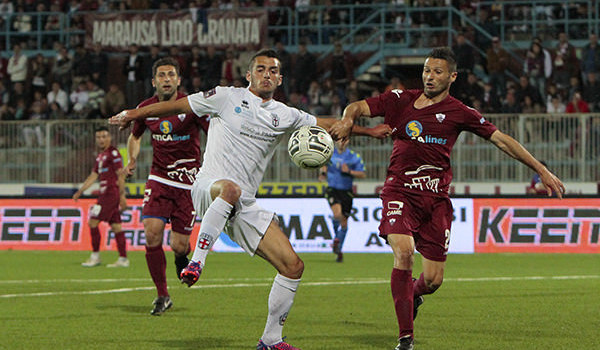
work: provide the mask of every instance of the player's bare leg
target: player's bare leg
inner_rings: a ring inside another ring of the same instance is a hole
[[[413,319],[415,318],[419,307],[423,302],[423,295],[435,293],[434,292],[442,285],[445,267],[445,262],[430,260],[422,256],[422,265],[423,271],[418,279],[415,279],[413,285],[414,300]]]
[[[93,267],[101,265],[100,253],[99,255],[101,237],[98,226],[100,221],[97,219],[89,219],[88,224],[89,228],[91,237],[92,251],[90,258],[81,264],[84,267]]]
[[[180,278],[181,271],[187,266],[189,262],[188,255],[191,250],[189,243],[189,235],[182,234],[172,230],[170,240],[170,246],[174,253],[175,259],[176,272],[177,278]]]
[[[292,306],[298,285],[299,285],[304,268],[304,263],[294,251],[288,239],[275,221],[272,221],[263,238],[259,244],[256,254],[263,258],[274,266],[278,272],[275,278],[269,295],[268,304],[268,310],[269,310],[264,332],[257,346],[257,350],[277,349],[294,350],[298,349],[282,341],[282,331],[284,323]]]
[[[399,343],[395,350],[413,350],[414,331],[413,320],[413,307],[414,303],[412,274],[412,270],[414,262],[414,250],[415,244],[412,236],[405,234],[388,234],[387,239],[393,251],[394,259],[394,266],[391,277],[391,288],[399,329]]]
[[[117,247],[119,253],[119,257],[115,263],[109,264],[108,263],[107,267],[129,267],[129,261],[127,257],[127,245],[125,235],[122,229],[121,223],[112,223],[111,228],[114,233]]]
[[[211,196],[213,200],[203,217],[199,234],[194,253],[190,262],[181,273],[181,282],[186,284],[190,287],[197,281],[205,264],[206,258],[210,250],[218,238],[231,214],[235,204],[239,199],[241,195],[241,189],[237,184],[229,180],[220,180],[213,183],[211,187]]]

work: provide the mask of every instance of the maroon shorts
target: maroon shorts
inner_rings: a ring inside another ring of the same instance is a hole
[[[191,235],[196,216],[191,197],[191,190],[177,188],[152,180],[148,180],[146,184],[142,213],[142,218],[159,218],[166,222],[171,222],[172,230],[180,234]]]
[[[100,221],[104,221],[110,224],[117,223],[121,223],[121,214],[119,208],[120,197],[118,193],[114,194],[115,195],[110,194],[99,197],[96,204],[90,208],[90,219],[96,219]]]
[[[451,226],[453,218],[453,208],[450,199],[446,197],[438,197],[424,196],[407,192],[388,193],[382,197],[382,217],[379,228],[380,236],[385,238],[389,234],[404,234],[411,235],[415,241],[416,250],[429,260],[438,261],[446,261],[449,244]]]

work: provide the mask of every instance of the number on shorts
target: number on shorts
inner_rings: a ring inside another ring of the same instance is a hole
[[[146,204],[149,200],[151,195],[151,191],[153,190],[150,189],[145,189],[144,194],[143,204]]]
[[[193,229],[194,225],[196,221],[196,211],[194,210],[191,212],[192,216],[192,217],[189,227],[190,230]]]
[[[449,248],[450,238],[450,231],[451,230],[447,229],[445,231],[445,252],[447,253]]]

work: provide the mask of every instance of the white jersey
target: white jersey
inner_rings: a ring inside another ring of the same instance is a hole
[[[286,134],[290,133],[299,127],[307,125],[311,126],[316,125],[316,117],[272,99],[263,103],[261,98],[252,93],[248,88],[222,87],[217,87],[209,91],[196,93],[188,96],[189,105],[197,116],[210,115],[210,122],[204,159],[198,175],[204,174],[214,178],[232,180],[250,195],[254,196],[277,146]]]

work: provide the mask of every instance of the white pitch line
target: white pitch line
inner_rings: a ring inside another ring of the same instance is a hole
[[[0,298],[9,299],[7,298],[30,297],[68,295],[91,295],[132,292],[137,291],[154,290],[155,286],[148,286],[146,287],[140,287],[85,291],[44,292],[13,294],[6,294],[0,295]],[[447,282],[482,282],[505,281],[530,280],[566,280],[589,279],[599,279],[600,275],[572,275],[570,276],[534,276],[512,277],[492,277],[470,278],[448,278],[443,281]],[[347,278],[342,280],[327,280],[311,282],[303,282],[301,286],[320,286],[343,285],[389,284],[389,279],[379,279],[369,278],[356,280],[356,279]],[[269,282],[247,283],[219,284],[202,284],[194,286],[191,288],[198,289],[233,288],[263,287],[272,285],[269,278]],[[263,281],[267,279],[223,279],[226,280],[248,280]],[[137,281],[141,279],[125,279],[121,280],[109,279],[112,281]]]

